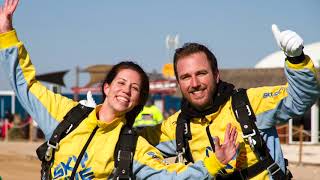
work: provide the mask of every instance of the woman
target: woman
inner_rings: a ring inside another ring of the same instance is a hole
[[[60,141],[54,155],[54,160],[50,167],[51,178],[56,179],[68,178],[71,174],[78,157],[90,136],[92,137],[83,155],[79,160],[79,165],[75,172],[75,179],[102,179],[114,177],[114,153],[121,129],[126,125],[131,126],[136,116],[142,109],[147,99],[149,91],[149,81],[145,72],[136,64],[132,62],[121,62],[113,67],[106,77],[101,89],[104,96],[104,100],[102,104],[94,108],[74,130]],[[18,0],[5,0],[4,6],[0,8],[0,60],[2,65],[5,69],[7,74],[19,100],[23,106],[38,124],[44,133],[47,139],[50,138],[55,129],[70,110],[79,104],[79,103],[63,96],[54,93],[43,86],[40,82],[35,79],[35,70],[32,64],[29,56],[22,42],[18,40],[16,33],[12,26],[12,15],[18,3]],[[204,179],[211,178],[203,163],[199,161],[192,165],[176,164],[167,165],[164,160],[159,151],[148,143],[144,138],[138,137],[133,160],[132,172],[133,178],[140,179]],[[229,133],[230,135],[229,142],[231,150],[234,150],[236,137],[235,129],[231,129]],[[217,161],[214,157],[212,160]]]

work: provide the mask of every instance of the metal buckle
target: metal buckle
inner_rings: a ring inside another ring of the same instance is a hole
[[[267,167],[267,169],[271,175],[272,176],[280,170],[282,170],[280,168],[276,163],[275,161],[274,163]],[[274,168],[275,166],[276,168],[277,169]]]
[[[49,143],[51,142],[47,141],[47,145],[48,147],[45,154],[45,159],[46,161],[50,161],[52,158],[53,151],[54,149],[58,149],[59,144],[57,142],[56,145],[53,145]]]
[[[115,179],[120,180],[119,176]],[[131,180],[131,177],[127,178],[130,180]]]
[[[52,157],[53,152],[53,148],[52,147],[48,147],[48,148],[45,154],[45,159],[46,161],[50,161]]]
[[[54,145],[50,144],[50,141],[47,141],[48,148],[49,147],[50,147],[54,149],[58,149],[59,143],[57,143]]]
[[[183,163],[184,161],[184,157],[183,156],[185,153],[185,148],[182,148],[182,152],[178,152],[177,158],[178,156],[178,161],[179,163]]]
[[[253,133],[247,135],[243,135],[241,136],[245,139],[248,139],[248,141],[250,145],[251,148],[254,149],[254,145],[256,145],[256,142],[252,137],[256,135],[256,133],[254,129],[253,128]]]
[[[254,129],[253,128],[253,133],[247,135],[243,135],[241,136],[245,139],[256,135],[256,133]]]
[[[121,152],[123,151],[119,150],[117,155],[117,159],[119,163],[120,161]],[[130,157],[129,157],[132,162],[133,159],[133,154],[134,153],[130,152]],[[126,152],[125,150],[124,152]],[[124,155],[125,155],[125,154],[124,153]]]

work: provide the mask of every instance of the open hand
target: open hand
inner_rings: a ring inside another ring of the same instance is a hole
[[[218,160],[223,164],[227,164],[235,155],[239,146],[239,143],[236,143],[238,132],[237,134],[236,127],[232,127],[231,129],[231,125],[230,122],[227,126],[225,134],[224,143],[220,145],[220,141],[218,137],[215,138],[215,143],[214,141],[215,147],[215,154]]]
[[[19,0],[5,0],[3,5],[0,6],[0,33],[4,33],[12,30],[13,29],[12,22],[12,17],[15,10],[19,2]]]

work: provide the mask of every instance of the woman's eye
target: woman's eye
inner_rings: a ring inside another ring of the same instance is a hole
[[[139,88],[135,87],[132,88],[136,91],[139,91]]]
[[[118,84],[122,85],[126,84],[124,82],[120,81],[118,81]]]
[[[134,86],[132,88],[134,89],[132,90],[139,91],[139,88]]]

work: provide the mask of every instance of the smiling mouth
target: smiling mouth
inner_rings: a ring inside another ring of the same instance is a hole
[[[123,103],[129,103],[129,99],[124,97],[118,96],[117,97],[116,99],[120,102]]]
[[[204,97],[204,93],[203,90],[196,90],[198,91],[194,91],[190,93],[194,98],[199,99]]]

